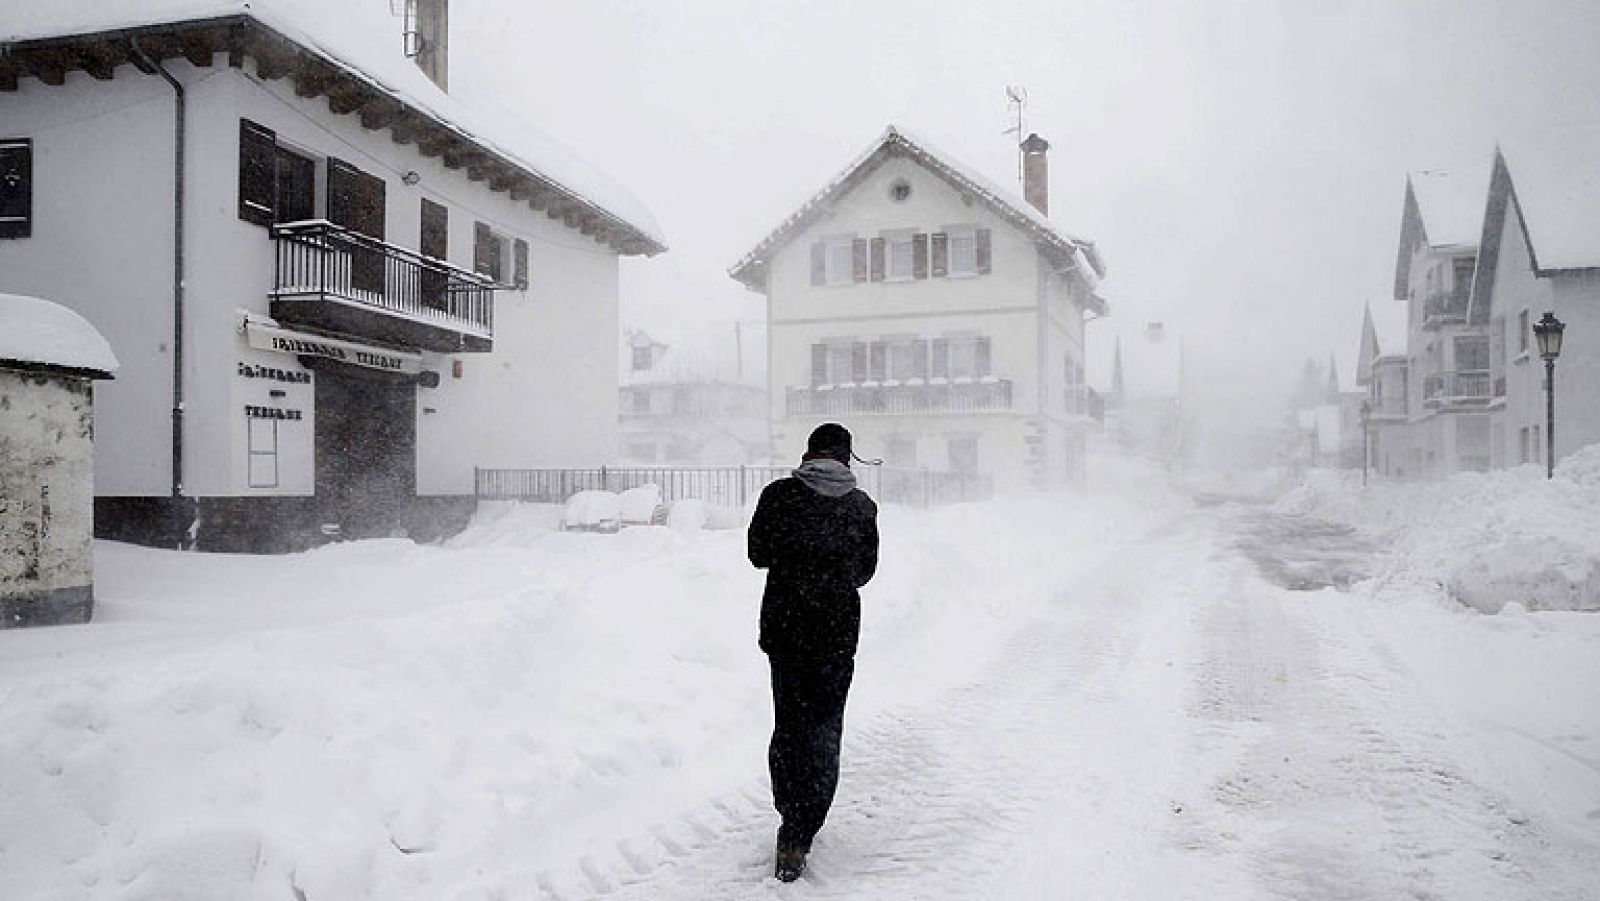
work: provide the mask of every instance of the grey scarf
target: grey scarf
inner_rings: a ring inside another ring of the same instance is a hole
[[[821,458],[805,461],[791,474],[815,491],[827,497],[840,497],[848,493],[856,487],[856,477],[849,467],[833,459]]]

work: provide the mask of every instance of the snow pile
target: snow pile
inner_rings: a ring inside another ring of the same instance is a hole
[[[755,644],[763,574],[747,565],[743,532],[639,527],[608,535],[558,531],[559,505],[487,504],[472,527],[446,546],[418,546],[400,539],[348,542],[285,557],[201,555],[97,544],[97,622],[77,628],[0,631],[0,898],[420,899],[521,896],[545,867],[578,859],[602,844],[705,803],[733,779],[759,784],[769,727],[767,667]],[[1152,478],[1121,472],[1140,492],[1135,499],[1059,497],[956,506],[932,511],[884,508],[881,572],[867,590],[852,717],[938,695],[985,661],[1022,616],[1047,604],[1061,585],[1171,517],[1177,505]]]
[[[118,370],[118,362],[105,338],[83,317],[66,307],[33,297],[0,293],[0,361],[11,361],[85,370],[110,374]]]
[[[1391,550],[1384,575],[1389,578],[1443,585],[1460,601],[1491,614],[1514,602],[1529,610],[1600,610],[1600,446],[1592,446],[1561,462],[1552,481],[1535,465],[1487,473],[1462,473],[1441,481],[1373,484],[1363,492],[1356,473],[1320,471],[1279,501],[1280,510],[1338,520],[1387,537]]]

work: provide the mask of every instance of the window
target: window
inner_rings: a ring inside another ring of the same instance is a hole
[[[906,281],[914,278],[914,244],[915,232],[908,230],[884,233],[887,247],[887,264],[886,279],[890,281]]]
[[[504,282],[505,268],[505,238],[494,232],[488,224],[477,221],[474,228],[474,271],[499,283]]]
[[[649,344],[632,347],[631,367],[634,372],[652,369],[653,364],[653,349]]]
[[[1526,426],[1519,429],[1519,462],[1525,464],[1532,461],[1530,445],[1530,430]]]
[[[1528,353],[1530,346],[1531,327],[1530,322],[1530,312],[1524,308],[1518,315],[1518,351],[1522,354]]]
[[[949,337],[949,374],[952,379],[977,379],[990,375],[990,347],[989,338],[984,336],[960,335]]]
[[[888,362],[888,379],[903,382],[911,379],[924,377],[926,374],[919,365],[918,347],[922,342],[909,337],[886,339]]]
[[[868,280],[868,241],[847,235],[828,236],[811,246],[811,285],[838,285]]]
[[[897,203],[903,202],[909,198],[912,190],[909,182],[903,178],[899,178],[894,180],[889,187],[889,195],[892,201]]]
[[[248,422],[248,485],[252,488],[275,488],[279,485],[278,462],[278,421],[274,419],[249,418]]]
[[[828,378],[827,383],[836,385],[851,381],[852,365],[852,345],[847,343],[829,345],[828,356]]]
[[[327,202],[328,220],[379,243],[385,240],[385,184],[383,180],[339,159],[330,157],[327,161]],[[386,255],[381,247],[365,244],[351,248],[351,285],[354,289],[382,293],[385,288]]]
[[[312,219],[316,217],[317,160],[310,155],[298,152],[280,143],[272,130],[246,119],[240,119],[239,186],[239,218],[261,226]]]
[[[629,412],[637,414],[647,414],[652,411],[651,394],[649,388],[635,388],[628,393],[629,399]]]
[[[1454,339],[1455,369],[1459,371],[1483,371],[1490,369],[1490,345],[1488,336],[1459,336]]]
[[[973,435],[950,436],[947,440],[948,467],[951,472],[966,473],[975,473],[978,469],[978,437]]]
[[[1542,458],[1541,447],[1541,427],[1536,425],[1531,427],[1530,432],[1530,444],[1532,455],[1530,462],[1536,462]]]
[[[972,275],[977,273],[977,242],[976,231],[970,227],[952,227],[947,229],[950,247],[949,274],[954,275]]]
[[[444,262],[448,257],[448,211],[446,207],[425,198],[421,199],[419,249],[423,256]],[[421,274],[420,284],[421,298],[425,306],[438,310],[445,310],[448,306],[448,275],[442,270],[424,269]]]
[[[515,239],[513,243],[513,284],[517,290],[526,291],[529,286],[529,245],[524,239]]]
[[[0,239],[26,238],[31,235],[32,153],[31,139],[0,139]]]

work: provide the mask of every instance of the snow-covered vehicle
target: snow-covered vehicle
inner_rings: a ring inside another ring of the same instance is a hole
[[[647,484],[621,492],[620,497],[620,521],[622,526],[662,524],[666,522],[666,509],[662,502],[662,493],[659,485]]]
[[[598,490],[579,491],[568,499],[560,524],[561,531],[590,531],[614,533],[621,528],[621,497],[613,492]]]

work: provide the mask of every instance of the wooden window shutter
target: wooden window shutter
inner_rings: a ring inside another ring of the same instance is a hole
[[[327,200],[328,218],[333,222],[361,235],[380,241],[385,239],[385,186],[383,180],[339,159],[330,157],[327,162]],[[351,286],[359,290],[381,293],[385,290],[386,255],[381,249],[358,244],[351,248]]]
[[[811,244],[810,284],[815,285],[823,285],[826,281],[826,247],[824,242],[818,241]]]
[[[818,386],[828,383],[827,370],[828,348],[823,344],[813,344],[811,350],[811,385]]]
[[[937,378],[949,376],[949,343],[948,339],[939,338],[932,341],[932,349],[931,372],[932,376]]]
[[[975,231],[976,245],[976,263],[978,274],[989,274],[992,269],[991,259],[992,255],[991,232],[988,228],[980,228]]]
[[[275,201],[276,149],[275,132],[247,119],[240,119],[240,132],[238,182],[238,218],[259,226],[271,226],[275,219]]]
[[[442,261],[448,259],[448,208],[423,197],[420,209],[420,233],[419,250],[425,256]],[[423,303],[434,309],[445,310],[448,306],[448,277],[444,271],[430,268],[422,270],[420,284]]]
[[[875,282],[884,281],[886,272],[886,242],[884,238],[879,237],[870,239],[870,280]]]
[[[513,246],[514,254],[514,285],[519,290],[527,290],[529,286],[529,245],[524,239],[516,239]]]
[[[0,239],[25,238],[31,236],[32,154],[31,139],[0,139]]]
[[[914,345],[914,376],[925,379],[929,377],[930,369],[930,342],[926,340],[915,340]]]
[[[474,222],[474,245],[473,270],[478,274],[497,279],[496,266],[497,242],[489,226],[482,222]]]
[[[853,342],[851,350],[852,367],[851,380],[858,384],[867,380],[869,367],[868,352],[868,345],[864,342]]]
[[[928,275],[928,236],[925,232],[913,235],[913,278],[918,279],[926,279]]]
[[[985,377],[991,375],[991,355],[990,338],[986,336],[977,339],[975,349],[975,373],[977,377]]]
[[[944,233],[932,233],[931,240],[932,276],[938,278],[945,277],[948,273],[949,245],[948,235]]]
[[[871,343],[870,352],[871,357],[870,378],[875,381],[881,382],[887,379],[887,347],[884,342],[879,341]]]
[[[866,282],[869,276],[868,245],[867,239],[855,237],[852,241],[852,280],[856,282]]]

